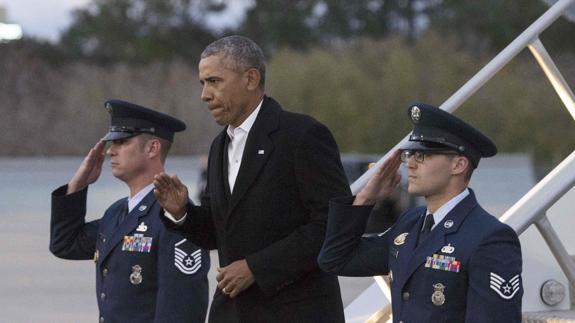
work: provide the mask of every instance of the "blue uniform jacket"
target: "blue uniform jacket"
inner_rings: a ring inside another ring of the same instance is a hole
[[[521,322],[521,300],[523,292],[521,278],[522,262],[520,244],[515,231],[488,213],[478,205],[474,193],[470,189],[470,194],[455,207],[431,232],[425,241],[415,246],[425,213],[425,207],[414,208],[403,214],[394,226],[380,236],[362,237],[371,207],[351,205],[353,197],[331,200],[326,239],[318,259],[320,267],[325,271],[343,276],[364,276],[389,275],[391,283],[393,321],[397,323],[448,322],[506,323]]]
[[[66,196],[67,186],[63,186],[52,192],[52,206],[50,250],[57,257],[75,260],[94,259],[96,266],[96,289],[101,322],[204,322],[207,311],[208,299],[208,288],[207,275],[210,265],[209,252],[199,248],[179,235],[166,230],[159,217],[161,208],[152,191],[129,213],[124,221],[118,226],[118,216],[125,209],[126,199],[121,199],[110,206],[101,219],[85,223],[87,189]]]

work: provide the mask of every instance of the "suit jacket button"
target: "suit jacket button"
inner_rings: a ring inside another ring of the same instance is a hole
[[[405,301],[409,300],[410,298],[410,293],[408,292],[404,292],[402,295],[402,299]]]
[[[104,318],[102,315],[99,319],[99,321],[100,323],[104,323]]]
[[[106,277],[108,273],[108,268],[104,268],[102,274],[103,272],[103,276]]]
[[[105,293],[101,293],[100,296],[100,297],[103,301],[106,297],[106,294]]]

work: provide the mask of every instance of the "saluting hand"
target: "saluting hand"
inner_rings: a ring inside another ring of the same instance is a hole
[[[354,201],[353,205],[372,205],[379,201],[389,197],[400,181],[401,177],[398,172],[398,169],[401,163],[401,155],[400,151],[395,151],[391,157],[386,160],[370,179],[361,191],[357,195]]]
[[[217,287],[222,289],[223,293],[227,295],[231,298],[235,298],[240,293],[246,289],[254,283],[255,279],[245,259],[242,259],[234,262],[223,268],[217,268],[218,274],[215,276],[218,283]]]
[[[154,187],[155,185],[154,193],[159,203],[165,210],[174,216],[176,220],[178,220],[183,217],[186,211],[186,206],[188,202],[188,189],[179,179],[176,175],[170,176],[164,173],[161,173],[154,176]]]
[[[105,145],[105,141],[100,140],[89,152],[72,178],[68,183],[67,194],[70,194],[78,191],[95,182],[99,177],[101,173],[103,163],[105,159],[104,149]]]

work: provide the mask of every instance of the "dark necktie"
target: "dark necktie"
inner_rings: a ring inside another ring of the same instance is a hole
[[[434,225],[434,221],[433,214],[427,214],[424,220],[424,222],[422,226],[422,230],[420,233],[418,241],[418,245],[426,239],[430,233],[433,226]]]
[[[120,213],[118,217],[118,219],[117,226],[118,226],[124,221],[127,216],[128,212],[128,202],[127,200],[122,204]]]

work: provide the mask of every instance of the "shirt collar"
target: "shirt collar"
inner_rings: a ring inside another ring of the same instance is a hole
[[[145,187],[137,193],[132,197],[128,198],[128,204],[129,212],[131,212],[133,208],[139,204],[154,188],[154,187],[153,183],[152,183]]]
[[[256,108],[244,121],[240,126],[236,127],[234,127],[230,125],[228,125],[227,129],[227,133],[230,138],[233,138],[237,129],[241,129],[247,133],[250,133],[249,132],[255,121],[259,112],[263,102],[263,97],[262,99],[259,103]]]
[[[435,225],[434,226],[436,225],[444,219],[446,215],[466,197],[469,195],[469,189],[467,188],[464,190],[459,194],[454,197],[444,204],[434,212],[433,216]],[[427,209],[426,214],[427,214],[431,213]]]

